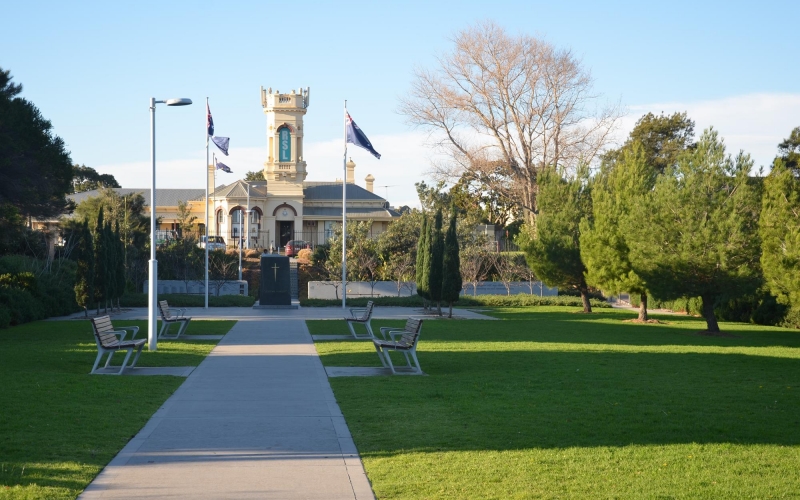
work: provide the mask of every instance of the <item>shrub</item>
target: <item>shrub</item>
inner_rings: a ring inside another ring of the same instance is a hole
[[[534,295],[519,294],[517,295],[482,295],[474,296],[462,295],[459,300],[458,307],[513,307],[546,306],[555,305],[575,307],[582,307],[581,297],[559,296],[542,297]],[[422,307],[423,303],[421,296],[416,295],[407,297],[381,297],[369,298],[363,297],[348,299],[347,302],[350,307],[364,307],[369,300],[373,300],[377,306]],[[341,300],[311,299],[301,299],[300,302],[302,307],[325,307],[341,305]],[[611,308],[609,303],[595,299],[590,299],[593,308]]]
[[[306,248],[299,250],[297,257],[298,261],[302,262],[303,263],[310,263],[313,253],[311,249]]]

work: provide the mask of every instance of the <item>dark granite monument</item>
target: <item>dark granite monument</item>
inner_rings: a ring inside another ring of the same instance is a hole
[[[291,307],[290,268],[290,258],[275,254],[262,254],[261,259],[261,272],[259,302],[259,307]]]

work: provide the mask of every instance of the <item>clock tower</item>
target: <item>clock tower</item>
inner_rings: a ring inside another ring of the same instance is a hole
[[[268,183],[284,183],[297,184],[301,186],[307,175],[306,168],[306,163],[303,156],[303,119],[309,104],[309,88],[293,90],[289,93],[272,92],[272,88],[266,89],[261,87],[261,101],[263,110],[267,117],[267,141],[268,149],[267,160],[264,164],[264,177]]]

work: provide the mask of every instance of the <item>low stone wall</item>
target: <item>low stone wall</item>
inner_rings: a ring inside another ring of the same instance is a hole
[[[187,282],[176,280],[157,280],[158,294],[194,294],[203,295],[205,292],[205,282],[193,281]],[[209,281],[209,295],[213,296],[218,295],[248,295],[248,282],[243,280],[238,282],[237,280],[224,283],[217,294],[217,287],[213,281]],[[148,293],[149,280],[144,280],[143,292]]]
[[[347,284],[347,297],[359,297],[408,296],[416,294],[416,285],[412,282],[404,283],[398,294],[397,283],[392,281],[380,281],[375,283],[373,288],[369,282],[352,282]],[[327,281],[309,281],[308,286],[308,299],[335,299],[342,297],[341,282]],[[530,294],[542,296],[555,296],[559,294],[557,288],[550,288],[537,281],[532,283],[526,282],[511,282],[510,287],[510,295],[523,294]],[[502,282],[479,282],[476,295],[505,295],[509,293]],[[462,290],[461,295],[473,295],[473,286],[468,284],[465,290]]]

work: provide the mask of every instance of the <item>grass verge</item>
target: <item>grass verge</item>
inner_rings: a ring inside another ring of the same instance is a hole
[[[492,498],[744,498],[795,497],[800,489],[800,433],[800,332],[785,329],[723,322],[722,329],[737,337],[723,338],[696,335],[706,327],[702,319],[680,316],[657,316],[664,324],[623,323],[636,313],[611,309],[585,316],[557,307],[497,310],[492,314],[503,321],[426,321],[417,353],[426,377],[333,378],[329,379],[379,499]],[[315,343],[325,366],[380,366],[370,342],[327,341]],[[343,321],[308,321],[312,334],[347,332]],[[374,328],[403,322],[373,321]]]
[[[168,376],[145,376],[139,377],[88,375],[97,353],[89,321],[36,321],[0,331],[0,409],[0,499],[74,499],[141,428],[158,408],[183,382],[184,378]],[[197,366],[206,356],[218,341],[161,341],[156,352],[143,351],[137,366]],[[221,334],[231,329],[235,321],[192,321],[186,331],[193,334]],[[140,326],[139,339],[146,330],[146,321],[114,321],[116,326]],[[124,356],[116,354],[113,361],[118,365]]]

